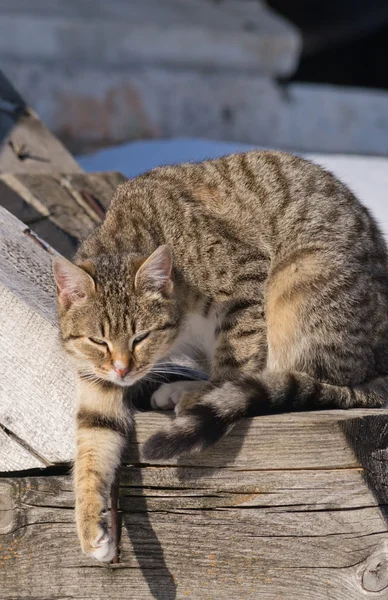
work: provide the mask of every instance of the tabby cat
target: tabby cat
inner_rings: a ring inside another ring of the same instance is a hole
[[[77,527],[83,551],[100,560],[111,560],[114,551],[106,526],[106,510],[110,489],[131,424],[131,411],[123,402],[124,389],[166,367],[173,352],[201,353],[200,365],[209,364],[209,380],[163,384],[151,397],[154,408],[175,409],[176,417],[171,426],[150,438],[144,446],[144,458],[167,459],[188,451],[198,451],[214,443],[243,418],[283,411],[383,406],[388,398],[388,275],[386,246],[374,220],[347,187],[317,165],[286,153],[251,151],[201,163],[158,168],[118,187],[105,220],[82,244],[73,263],[61,258],[54,259],[62,340],[78,371],[78,400],[75,477]]]

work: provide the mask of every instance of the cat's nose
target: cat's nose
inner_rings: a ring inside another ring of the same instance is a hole
[[[113,367],[114,371],[122,378],[123,378],[128,374],[130,370],[129,367],[124,366],[121,362],[118,364],[114,364]]]
[[[122,378],[123,378],[128,374],[129,370],[129,368],[126,368],[122,369],[114,367],[114,371]]]

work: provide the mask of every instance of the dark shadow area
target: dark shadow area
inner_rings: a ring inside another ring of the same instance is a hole
[[[19,119],[25,112],[27,108],[27,105],[17,91],[13,87],[1,71],[0,72],[0,145],[1,145]],[[10,147],[15,152],[19,149]]]
[[[135,424],[131,434],[130,453],[126,460],[129,464],[128,468],[131,479],[131,487],[137,488],[138,494],[136,498],[136,511],[127,512],[123,514],[123,522],[137,560],[152,597],[158,600],[174,600],[177,594],[176,585],[164,559],[163,549],[151,523],[148,512],[146,498],[143,492],[143,481],[140,468],[142,460],[140,454]],[[142,383],[128,389],[126,400],[137,410],[146,411],[151,410],[150,399],[152,394],[161,384],[183,379],[181,368],[179,374],[161,378],[154,377],[157,381]],[[187,379],[190,379],[190,370],[187,370]],[[131,464],[136,465],[136,468],[131,469]]]
[[[177,365],[171,365],[170,369],[171,373],[165,376],[153,375],[154,381],[141,382],[129,389],[127,397],[127,401],[131,403],[134,408],[139,411],[147,411],[151,410],[151,404],[150,402],[153,392],[157,390],[162,384],[185,380],[190,381],[200,378],[206,379],[206,376],[190,368]],[[176,370],[176,374],[172,373]]]
[[[126,459],[131,480],[131,488],[135,488],[137,493],[135,505],[136,509],[128,512],[123,513],[123,522],[135,555],[153,598],[160,600],[174,600],[177,594],[176,585],[166,563],[162,546],[152,526],[148,512],[146,498],[143,492],[143,482],[141,466],[142,462],[135,425],[131,435],[130,446],[130,452]],[[177,462],[177,476],[182,481],[188,481],[199,480],[203,477],[207,477],[214,471],[228,466],[232,466],[240,451],[247,432],[250,426],[250,420],[246,420],[235,428],[226,438],[207,451],[197,455],[184,455]],[[130,388],[126,400],[139,410],[145,411],[150,410],[150,398],[154,390],[162,383],[183,379],[181,367],[178,374],[169,376],[167,382],[165,378],[157,382],[143,384]],[[190,368],[186,373],[190,380]]]
[[[388,27],[387,25],[372,34],[346,43],[342,43],[332,48],[325,49],[315,54],[304,56],[301,61],[298,69],[291,79],[293,81],[330,84],[388,90],[388,72],[385,65],[388,52]]]
[[[177,595],[175,583],[173,577],[166,564],[162,547],[156,534],[153,529],[148,513],[146,498],[142,492],[143,486],[143,482],[140,468],[129,469],[132,484],[139,490],[139,494],[136,498],[136,512],[123,513],[123,522],[128,536],[131,541],[134,553],[139,564],[141,571],[148,586],[152,597],[158,600],[175,600]],[[138,465],[141,461],[137,444],[131,444],[131,463]],[[136,426],[135,425],[131,434],[136,441]]]
[[[364,477],[377,502],[386,521],[388,524],[388,416],[385,414],[380,415],[373,415],[338,422],[345,435],[346,439],[364,470]]]
[[[230,466],[232,467],[242,447],[245,438],[251,423],[251,419],[246,419],[232,430],[225,438],[221,440],[213,447],[199,454],[187,455],[182,455],[177,462],[178,469],[177,474],[180,481],[190,481],[199,480],[204,476],[209,477],[216,470]]]
[[[67,464],[58,464],[46,467],[38,468],[34,468],[25,470],[15,471],[10,471],[0,472],[0,478],[6,478],[8,479],[16,477],[18,478],[31,477],[38,477],[42,476],[47,477],[54,477],[71,475],[72,469],[72,465],[65,463]]]
[[[385,65],[388,48],[388,3],[384,0],[329,0],[323,3],[318,3],[311,0],[267,0],[270,6],[295,24],[301,33],[302,41],[302,53],[297,71],[289,81],[319,83],[383,89],[388,89],[388,73]]]

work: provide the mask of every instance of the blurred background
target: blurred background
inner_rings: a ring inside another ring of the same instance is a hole
[[[388,46],[388,0],[267,0],[105,0],[0,0],[0,64],[5,74],[47,125],[73,153],[81,154],[130,141],[142,139],[187,137],[247,143],[299,151],[388,155],[388,72],[386,65]]]

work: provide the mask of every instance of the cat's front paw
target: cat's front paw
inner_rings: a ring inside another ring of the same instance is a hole
[[[151,405],[154,410],[171,410],[179,404],[183,395],[188,392],[202,389],[206,385],[206,381],[200,380],[198,381],[179,381],[161,385],[153,394],[151,398]]]
[[[80,536],[81,548],[86,555],[102,562],[109,562],[113,560],[115,553],[115,547],[108,533],[105,528],[101,526],[97,526],[95,529],[93,526],[94,534],[97,530],[97,534],[92,538],[84,536]],[[88,526],[88,532],[91,536],[91,528]]]
[[[101,528],[99,534],[95,540],[94,539],[93,548],[94,548],[90,554],[90,556],[99,561],[104,562],[110,562],[113,560],[115,553],[115,549],[114,544],[111,539],[108,533]]]
[[[105,521],[105,511],[99,512],[97,510],[93,516],[89,505],[89,510],[83,511],[79,506],[77,510],[77,529],[80,542],[83,553],[99,561],[106,562],[110,562],[113,558],[115,554],[115,548],[107,530],[107,525]]]

